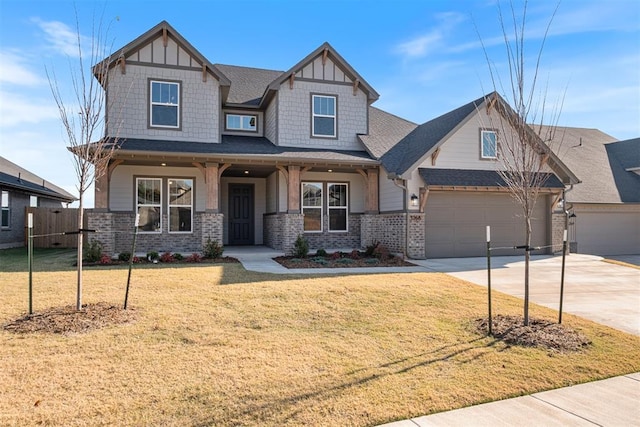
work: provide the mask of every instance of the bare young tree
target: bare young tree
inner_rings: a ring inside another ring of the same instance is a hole
[[[117,146],[117,141],[112,138],[107,138],[104,132],[109,128],[105,92],[107,85],[109,61],[108,59],[111,46],[105,43],[109,32],[110,25],[104,27],[102,19],[92,25],[91,35],[87,41],[81,34],[79,18],[76,10],[76,32],[77,58],[69,58],[69,72],[73,93],[73,100],[69,101],[64,97],[54,70],[45,69],[52,94],[57,105],[62,125],[67,138],[67,147],[73,154],[74,169],[78,180],[77,186],[79,201],[77,218],[79,230],[77,237],[77,287],[76,310],[82,310],[82,267],[84,236],[83,232],[84,214],[84,194],[94,182],[106,173],[109,163]],[[85,56],[85,50],[90,51]]]
[[[497,152],[500,165],[499,172],[509,192],[520,207],[524,223],[525,269],[524,278],[524,324],[529,325],[529,273],[532,238],[532,222],[535,206],[542,188],[549,177],[548,164],[551,153],[549,144],[553,141],[562,107],[562,100],[548,106],[547,88],[540,90],[538,86],[538,76],[544,46],[559,5],[554,10],[546,26],[535,59],[535,64],[529,69],[529,58],[525,52],[527,8],[527,1],[524,0],[522,14],[519,18],[512,0],[510,4],[510,19],[506,21],[500,3],[498,3],[499,20],[506,51],[508,80],[505,87],[495,66],[491,61],[481,37],[482,46],[489,68],[494,92],[489,102],[489,109],[493,107],[498,114],[489,114],[490,126],[498,131],[498,140]]]

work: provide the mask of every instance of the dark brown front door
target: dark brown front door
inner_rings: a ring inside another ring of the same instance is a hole
[[[254,188],[253,184],[229,184],[229,245],[254,245]]]

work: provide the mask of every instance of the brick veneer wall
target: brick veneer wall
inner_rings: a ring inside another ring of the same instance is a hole
[[[335,249],[339,248],[350,249],[359,249],[363,247],[361,241],[361,220],[362,214],[350,214],[348,218],[348,232],[329,232],[328,216],[325,215],[323,219],[323,233],[303,233],[309,244],[310,249],[325,249],[330,248]]]
[[[203,246],[209,237],[214,240],[222,243],[222,234],[223,214],[217,213],[194,213],[193,233],[168,233],[168,225],[167,216],[163,214],[163,233],[138,233],[135,251],[139,253],[145,253],[151,251],[156,251],[160,253],[167,252],[198,253],[202,252]],[[104,253],[114,255],[123,252],[131,252],[135,214],[127,212],[106,212],[87,210],[88,228],[98,230],[95,234],[89,236],[89,240],[95,239],[101,243]]]
[[[402,213],[396,213],[392,214],[379,214],[375,215],[369,214],[362,215],[361,226],[361,243],[363,247],[373,244],[377,242],[386,246],[391,252],[400,253],[405,253],[406,233],[406,214]]]
[[[294,247],[298,235],[303,234],[303,214],[298,214],[279,213],[277,214],[267,214],[263,216],[263,240],[266,245],[272,248],[284,251],[286,253],[291,253]]]
[[[408,234],[407,257],[415,259],[424,259],[426,255],[426,228],[425,213],[408,213],[409,220],[408,223]]]
[[[551,243],[552,247],[550,253],[560,253],[562,252],[565,223],[566,218],[564,212],[555,212],[552,214],[551,237]]]

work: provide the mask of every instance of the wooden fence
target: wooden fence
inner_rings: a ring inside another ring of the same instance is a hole
[[[78,231],[77,218],[78,210],[75,208],[59,208],[27,207],[25,210],[25,226],[28,213],[33,213],[33,235],[41,237],[34,237],[33,242],[35,248],[73,248],[77,247],[77,235],[62,235],[58,233],[74,231]],[[28,228],[25,227],[25,245],[28,238]]]

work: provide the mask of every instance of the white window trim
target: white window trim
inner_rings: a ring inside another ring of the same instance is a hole
[[[193,220],[195,196],[194,187],[194,178],[167,178],[167,188],[168,222],[168,234],[193,234]],[[191,181],[191,202],[189,205],[183,204],[172,204],[171,201],[170,182],[173,180],[180,180]],[[190,207],[190,213],[191,217],[190,222],[191,226],[191,230],[187,231],[171,231],[171,207],[186,207],[188,206]]]
[[[138,233],[147,234],[161,234],[163,229],[163,225],[162,221],[163,217],[163,205],[162,201],[163,197],[162,192],[163,185],[162,184],[162,178],[154,177],[137,177],[136,180],[135,194],[136,202],[136,214],[138,214],[140,207],[160,207],[159,229],[156,231],[147,231],[138,229]],[[160,200],[159,204],[142,204],[138,203],[138,195],[139,181],[148,180],[160,181]]]
[[[8,191],[3,190],[0,194],[0,228],[5,229],[11,229],[11,216],[10,199],[10,195]],[[7,224],[3,225],[1,222],[1,214],[3,211],[7,211]],[[6,203],[4,202],[6,198]]]
[[[225,113],[225,130],[232,131],[247,132],[258,133],[258,115],[249,114]],[[245,117],[253,118],[255,121],[255,125],[254,129],[246,129],[242,127],[242,119]],[[230,116],[240,117],[240,127],[237,128],[229,126],[229,120],[228,122]]]
[[[345,233],[349,231],[349,219],[348,215],[349,211],[349,184],[342,182],[328,182],[327,185],[326,200],[327,206],[328,228],[329,233]],[[332,185],[342,185],[346,187],[346,206],[330,206],[328,198],[329,198],[329,187]],[[331,230],[331,224],[330,217],[332,209],[341,209],[345,210],[346,228],[343,230]]]
[[[306,206],[307,209],[320,209],[320,230],[303,230],[304,233],[322,233],[324,230],[323,224],[324,222],[324,204],[325,193],[324,184],[321,182],[304,181],[306,182],[301,182],[301,206],[302,214],[304,215],[305,206],[304,203],[304,184],[311,184],[318,185],[321,189],[321,202],[320,206]]]
[[[480,154],[482,159],[494,160],[497,159],[498,155],[498,135],[496,131],[495,130],[487,129],[482,129],[480,133]],[[486,156],[484,152],[484,135],[487,134],[494,134],[495,136],[495,156]]]
[[[181,87],[179,82],[172,81],[154,80],[149,80],[149,126],[152,128],[180,129],[181,124],[180,121]],[[171,103],[153,102],[153,83],[170,84],[177,85],[177,95],[178,99],[176,104]],[[169,125],[155,124],[153,122],[153,105],[168,106],[176,106],[176,126]]]
[[[337,97],[332,95],[327,95],[313,94],[312,97],[311,107],[312,119],[312,136],[322,138],[337,138]],[[317,114],[314,109],[315,105],[315,98],[332,98],[334,101],[334,115]],[[317,134],[315,132],[315,117],[320,117],[333,118],[333,135]]]

